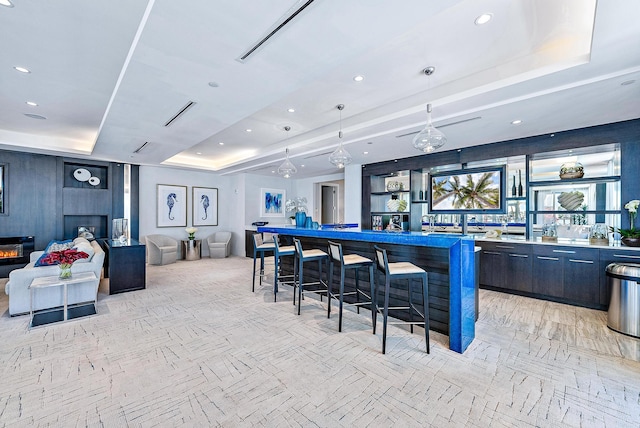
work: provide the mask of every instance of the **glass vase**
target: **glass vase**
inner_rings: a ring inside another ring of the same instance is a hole
[[[59,267],[59,279],[70,279],[72,276],[71,265],[65,264],[60,264]]]
[[[307,219],[306,213],[303,211],[297,211],[295,215],[296,227],[305,227],[306,217]]]

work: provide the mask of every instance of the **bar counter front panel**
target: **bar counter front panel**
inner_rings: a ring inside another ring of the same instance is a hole
[[[258,232],[277,233],[286,242],[294,237],[300,239],[304,249],[318,248],[326,252],[329,240],[341,243],[345,254],[356,253],[375,261],[374,244],[387,250],[389,262],[408,261],[426,270],[428,274],[429,295],[430,329],[449,336],[449,349],[462,353],[475,338],[475,277],[474,242],[472,238],[461,235],[441,234],[437,233],[425,234],[418,232],[391,232],[362,230],[354,228],[324,228],[316,230],[292,227],[275,227],[263,226],[258,228]],[[392,286],[400,299],[407,299],[407,281],[394,281]],[[305,264],[305,278],[317,279],[317,263]],[[283,258],[282,266],[285,274],[291,272],[293,268],[291,258]],[[414,302],[421,302],[420,288],[415,281],[412,296]],[[345,290],[353,289],[355,282],[353,273],[345,278]],[[338,291],[339,276],[334,275],[334,292]],[[368,281],[368,274],[361,270],[360,277],[361,281]],[[398,318],[408,319],[408,313],[399,313]],[[395,305],[394,299],[390,299],[390,306]],[[382,302],[382,295],[379,291],[378,298]],[[422,311],[422,304],[415,304]]]

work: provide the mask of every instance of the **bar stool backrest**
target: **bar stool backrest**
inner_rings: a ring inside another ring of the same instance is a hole
[[[295,238],[293,238],[293,240],[295,248],[296,253],[301,257],[302,257],[303,252],[301,243],[299,239]]]
[[[253,233],[254,248],[256,249],[260,247],[263,243],[262,233],[255,233],[254,235]]]
[[[374,247],[376,254],[376,265],[378,269],[379,270],[388,274],[388,261],[387,254],[386,250],[383,249],[377,246],[374,246]]]
[[[343,256],[342,247],[340,243],[332,242],[333,241],[328,241],[329,248],[329,253],[332,259],[341,263],[343,263]]]

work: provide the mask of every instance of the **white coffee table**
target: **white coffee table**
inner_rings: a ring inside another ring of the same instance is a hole
[[[34,278],[29,286],[30,294],[30,319],[29,328],[51,323],[56,322],[60,322],[86,315],[94,315],[96,312],[95,299],[91,302],[87,302],[87,304],[92,303],[93,308],[90,310],[85,309],[77,311],[70,315],[68,305],[68,286],[98,279],[94,272],[82,272],[80,273],[74,273],[72,277],[68,279],[61,279],[57,276],[47,276]],[[60,308],[46,309],[42,310],[38,315],[42,315],[42,319],[34,323],[33,297],[35,290],[60,286],[64,287],[63,294],[63,309],[60,315]],[[49,317],[44,315],[49,313]],[[59,318],[62,314],[62,319]]]

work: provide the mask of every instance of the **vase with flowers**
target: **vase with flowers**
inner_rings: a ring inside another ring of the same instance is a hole
[[[193,227],[188,227],[184,230],[188,233],[188,239],[190,240],[194,240],[195,238],[195,234],[198,230],[197,228]]]
[[[306,222],[307,200],[305,197],[296,197],[285,202],[285,208],[287,212],[292,212],[294,213],[292,217],[295,221],[296,227],[304,227]]]
[[[638,209],[640,205],[640,200],[631,200],[623,207],[629,211],[630,229],[616,228],[611,227],[611,231],[619,233],[621,237],[621,241],[624,245],[631,246],[640,246],[640,229],[635,229],[635,218],[637,217]]]
[[[70,279],[72,275],[71,267],[76,260],[88,258],[89,256],[87,253],[73,249],[67,249],[67,250],[51,252],[39,262],[43,265],[59,265],[59,279]]]

